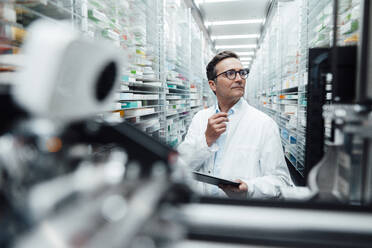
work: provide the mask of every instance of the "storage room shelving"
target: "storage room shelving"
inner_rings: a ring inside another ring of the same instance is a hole
[[[86,36],[97,40],[102,39],[109,40],[128,61],[126,68],[121,76],[121,82],[112,113],[104,113],[101,115],[112,121],[128,121],[149,134],[173,146],[178,145],[183,139],[193,115],[204,106],[203,101],[207,102],[210,95],[205,94],[206,78],[204,71],[205,63],[204,50],[210,46],[192,17],[191,11],[182,0],[175,1],[167,0],[126,0],[122,1],[108,0],[52,0],[14,1],[10,0],[0,3],[1,12],[0,19],[1,53],[0,59],[2,70],[0,77],[1,83],[10,83],[17,68],[10,55],[18,53],[28,26],[36,19],[43,18],[51,21],[62,20],[70,20]]]
[[[203,53],[203,42],[202,44],[203,37],[201,31],[195,22],[191,17],[191,26],[190,24],[191,32],[191,50],[190,73],[190,93],[191,91],[190,101],[191,115],[193,115],[203,107],[203,83],[205,83],[205,80],[203,80],[205,77],[205,67],[203,61],[203,57],[199,55]],[[206,83],[204,88],[209,89],[208,85]]]
[[[246,97],[250,103],[263,111],[273,118],[278,124],[283,147],[288,162],[304,177],[304,165],[305,151],[307,91],[308,65],[308,49],[316,47],[331,47],[333,38],[333,1],[329,0],[322,1],[310,0],[296,0],[287,2],[276,1],[267,22],[266,31],[255,57],[248,80]],[[340,0],[338,11],[338,25],[337,44],[341,46],[357,44],[358,36],[358,20],[360,13],[360,1],[350,0]],[[326,123],[325,133],[329,135],[331,125]],[[332,100],[332,93],[327,93],[327,99]]]
[[[118,108],[120,115],[127,121],[131,122],[144,131],[154,136],[160,137],[159,133],[164,126],[160,120],[164,112],[163,102],[161,96],[163,85],[160,79],[160,69],[159,65],[160,57],[159,51],[160,43],[158,14],[161,8],[158,1],[152,0],[148,1],[129,1],[128,25],[129,34],[134,42],[129,47],[129,65],[122,78],[120,93],[120,101]]]
[[[181,2],[166,0],[166,24],[168,28],[166,35],[166,67],[166,103],[167,109],[166,114],[167,138],[166,142],[172,146],[177,146],[182,140],[189,122],[188,115],[190,112],[190,55],[191,57],[190,48],[190,26],[188,9],[184,6],[183,2]]]
[[[203,56],[201,57],[203,66],[203,71],[201,75],[203,79],[203,91],[202,95],[203,99],[203,103],[204,107],[212,106],[215,102],[216,97],[210,88],[206,76],[206,71],[205,69],[210,60],[213,58],[214,54],[211,47],[206,41],[205,39],[202,39],[202,52]]]

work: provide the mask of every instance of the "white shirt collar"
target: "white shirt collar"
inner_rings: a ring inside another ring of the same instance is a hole
[[[244,101],[242,97],[241,97],[237,103],[229,109],[228,114],[228,115],[233,114],[239,110],[241,106],[243,101]],[[219,108],[218,101],[216,101],[215,106],[215,113],[217,113],[221,112]]]

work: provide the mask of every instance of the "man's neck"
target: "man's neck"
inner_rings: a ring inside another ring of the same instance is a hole
[[[218,100],[218,103],[220,111],[223,112],[227,113],[240,99],[239,97],[239,99],[232,101],[224,101]]]

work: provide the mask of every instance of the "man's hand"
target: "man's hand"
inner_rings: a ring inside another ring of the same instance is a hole
[[[228,113],[222,112],[213,115],[208,119],[208,123],[207,128],[205,134],[207,145],[210,146],[215,142],[222,133],[226,131],[226,122],[228,121],[227,114]]]
[[[246,183],[239,179],[236,180],[236,182],[240,183],[241,184],[237,187],[236,187],[229,185],[219,185],[219,189],[220,188],[224,191],[227,196],[231,198],[242,199],[246,199],[247,197],[247,195],[248,187]]]

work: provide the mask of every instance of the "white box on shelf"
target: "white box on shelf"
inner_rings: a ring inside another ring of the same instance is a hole
[[[155,112],[155,109],[153,108],[141,108],[139,109],[132,109],[124,110],[124,115],[127,116],[131,116],[146,115],[151,114]]]
[[[132,93],[120,93],[119,98],[119,100],[131,100],[133,99],[135,95]]]

